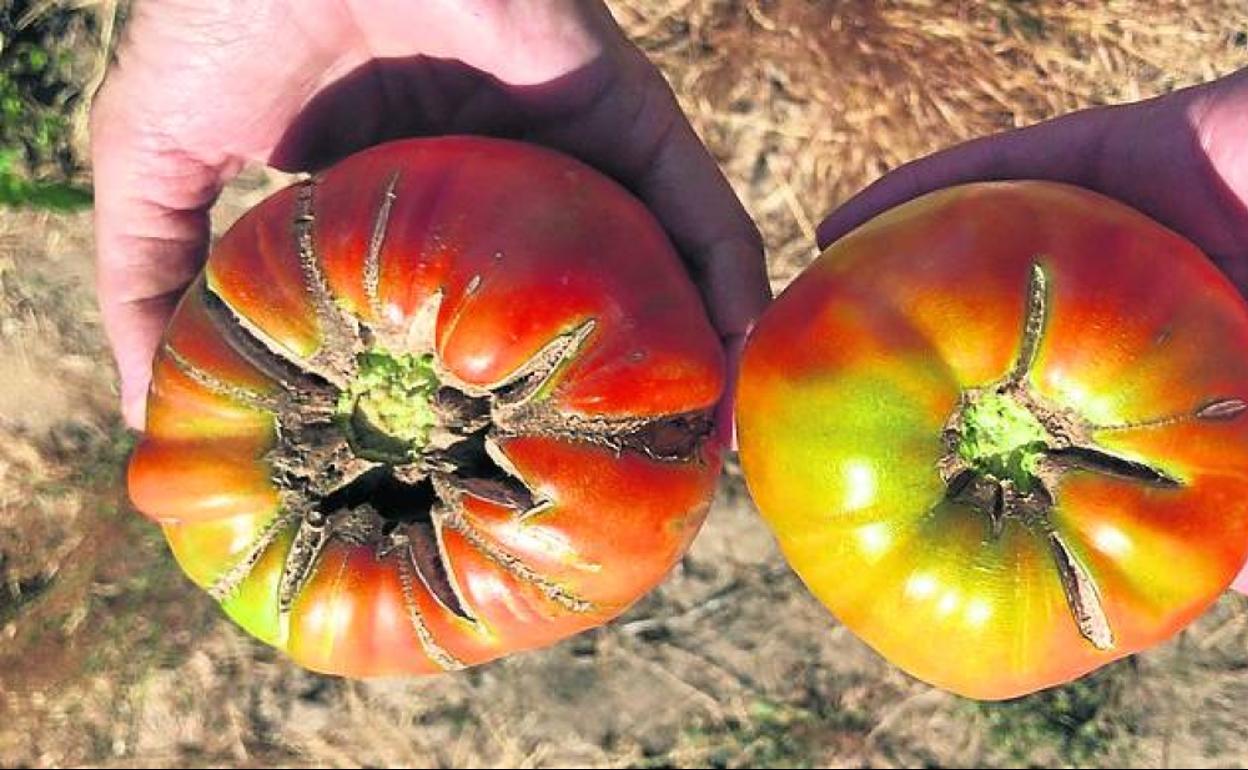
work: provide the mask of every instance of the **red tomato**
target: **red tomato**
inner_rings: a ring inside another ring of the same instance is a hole
[[[971,697],[1008,698],[1065,681],[1174,635],[1227,588],[1248,555],[1248,311],[1237,291],[1191,243],[1127,207],[1087,191],[1041,181],[968,185],[928,195],[881,215],[830,247],[775,303],[753,332],[744,354],[737,406],[741,458],[750,489],[796,572],[841,621],[889,659],[921,679]]]
[[[133,455],[128,482],[136,507],[161,523],[180,565],[246,629],[312,669],[354,677],[455,669],[546,643],[609,620],[657,583],[686,548],[703,520],[721,462],[709,418],[723,386],[723,355],[695,290],[661,228],[643,205],[610,180],[569,157],[518,143],[479,137],[397,141],[350,157],[321,176],[279,192],[245,215],[219,242],[170,323],[154,366],[146,434]]]

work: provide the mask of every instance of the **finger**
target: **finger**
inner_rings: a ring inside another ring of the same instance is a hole
[[[626,45],[604,51],[603,56],[576,74],[581,94],[571,97],[582,106],[573,114],[561,114],[528,137],[570,153],[619,179],[644,201],[668,233],[701,291],[713,325],[724,339],[744,333],[771,300],[760,235],[716,163],[682,113],[666,81],[636,49]],[[534,112],[552,112],[551,95],[538,92],[522,96]],[[564,90],[557,98],[568,101],[570,95]]]
[[[965,182],[1016,179],[1040,179],[1077,185],[1121,201],[1189,238],[1221,265],[1230,261],[1242,264],[1240,244],[1248,227],[1242,196],[1234,195],[1235,179],[1223,173],[1218,155],[1219,147],[1239,147],[1242,142],[1218,142],[1227,135],[1239,136],[1237,129],[1219,130],[1242,124],[1244,109],[1239,97],[1248,75],[1239,75],[1134,104],[1085,110],[1024,129],[968,142],[905,165],[882,178],[831,215],[818,228],[819,245],[824,247],[879,213],[922,194]]]
[[[94,176],[97,291],[105,327],[120,373],[123,416],[130,427],[142,430],[146,393],[151,374],[151,364],[165,326],[182,291],[195,276],[203,262],[209,235],[208,210],[219,192],[224,170],[193,160],[137,124],[125,109],[125,80],[105,86],[93,107],[91,149]]]
[[[765,309],[771,298],[761,236],[710,154],[685,119],[677,113],[673,125],[659,142],[649,166],[638,177],[637,188],[641,197],[655,211],[687,263],[705,298],[713,324],[724,339],[742,338]],[[674,99],[668,90],[664,98],[677,111]]]

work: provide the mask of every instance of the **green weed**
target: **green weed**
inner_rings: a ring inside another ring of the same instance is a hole
[[[27,206],[60,211],[80,209],[91,204],[91,192],[80,182],[84,170],[73,141],[72,116],[83,104],[87,71],[81,60],[86,51],[99,46],[94,11],[33,0],[0,0],[0,206]]]

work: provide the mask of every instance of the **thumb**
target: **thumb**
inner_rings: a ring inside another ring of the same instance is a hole
[[[118,109],[123,83],[105,85],[92,109],[91,154],[94,172],[97,293],[103,321],[121,377],[122,410],[126,423],[134,429],[143,429],[146,393],[151,376],[151,364],[165,327],[183,290],[193,280],[203,262],[209,239],[208,210],[220,191],[224,169],[199,162],[137,124],[124,109]]]
[[[823,249],[874,216],[919,196],[949,186],[976,181],[1036,178],[1094,187],[1087,178],[1089,171],[1097,166],[1092,161],[1101,144],[1096,140],[1108,127],[1112,109],[1102,108],[1077,113],[1027,128],[969,141],[899,167],[867,187],[824,220],[817,229],[818,245]]]

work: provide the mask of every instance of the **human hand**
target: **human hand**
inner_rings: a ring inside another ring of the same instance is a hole
[[[983,180],[1040,179],[1064,182],[1095,190],[1130,205],[1187,237],[1203,250],[1242,291],[1248,295],[1248,69],[1220,80],[1140,103],[1083,111],[1031,127],[969,142],[900,167],[866,189],[828,217],[817,229],[821,249],[877,214],[927,192],[957,184]],[[1248,566],[1233,583],[1236,589],[1248,593]]]
[[[1023,129],[971,141],[896,168],[824,219],[817,231],[821,249],[877,214],[927,192],[962,183],[987,180],[1040,179],[1070,183],[1122,201],[1187,237],[1209,255],[1242,291],[1248,292],[1248,69],[1223,79],[1144,102],[1085,110]]]
[[[92,111],[92,159],[95,177],[98,297],[121,377],[123,414],[130,427],[142,429],[152,357],[179,296],[201,268],[210,241],[208,212],[225,183],[251,160],[293,171],[314,170],[367,146],[403,136],[455,133],[485,133],[522,138],[567,152],[612,175],[639,196],[659,218],[702,292],[712,322],[734,361],[745,332],[769,299],[761,242],[755,227],[683,115],[662,76],[625,37],[601,2],[570,0],[460,0],[450,3],[344,0],[197,0],[179,3],[137,2],[125,40]],[[720,413],[726,426],[730,397],[726,396]]]

